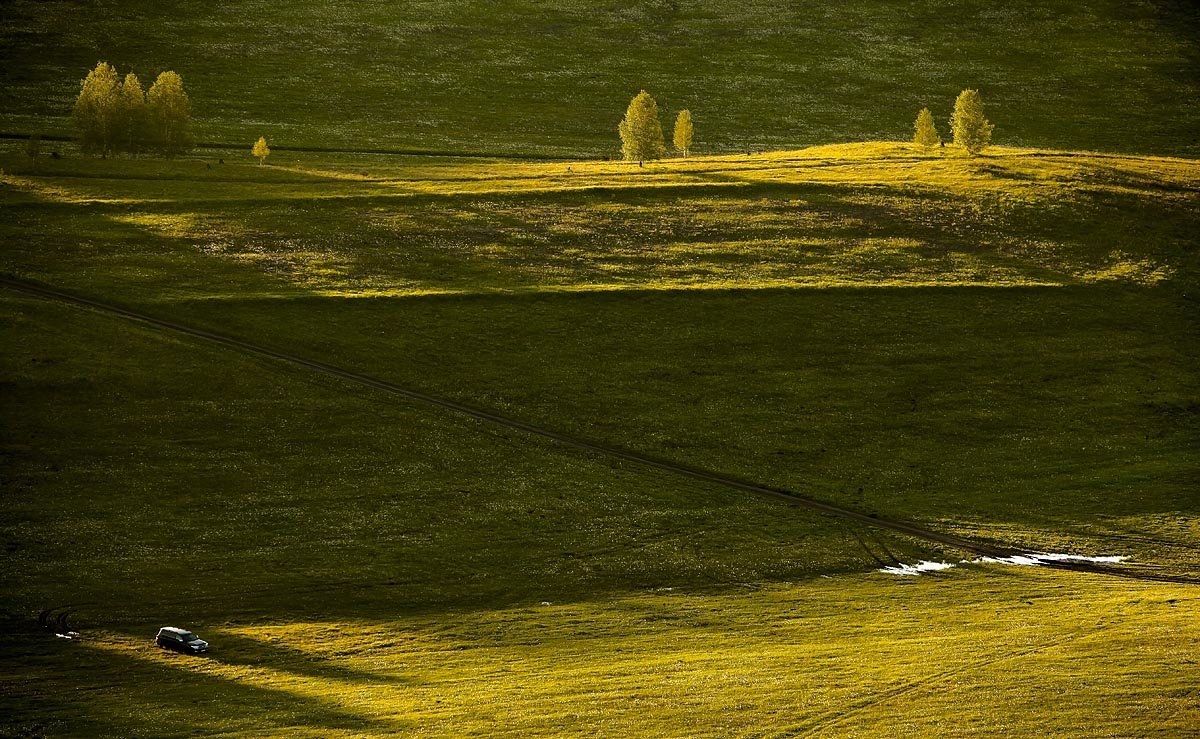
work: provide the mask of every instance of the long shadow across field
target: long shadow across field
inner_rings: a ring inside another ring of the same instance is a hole
[[[225,334],[194,328],[28,283],[5,279],[7,286],[44,297],[80,304],[231,346],[240,350],[303,366],[311,370],[494,423],[591,452],[756,494],[774,496],[863,524],[888,529],[919,538],[991,556],[1008,554],[1014,550],[997,545],[950,534],[845,507],[808,495],[801,495],[789,489],[753,483],[724,473],[717,473],[640,451],[632,451],[626,446],[615,446],[523,421],[458,401],[421,392],[340,367],[314,361],[299,355],[279,351]],[[1179,580],[1175,576],[1146,573],[1137,574],[1124,570],[1068,563],[1064,567],[1132,576]]]
[[[165,658],[150,646],[132,646],[125,642],[90,643],[86,639],[68,649],[36,647],[22,655],[21,669],[28,677],[43,676],[15,689],[21,703],[12,714],[23,716],[31,727],[38,725],[38,716],[52,716],[53,723],[73,736],[132,736],[145,734],[189,736],[198,725],[226,731],[309,730],[391,735],[412,728],[412,723],[356,713],[314,695],[306,695],[285,687],[272,687],[204,668],[203,661],[181,655]],[[92,676],[91,682],[73,682],[67,690],[56,690],[53,675],[67,667]],[[331,676],[314,675],[326,681]]]

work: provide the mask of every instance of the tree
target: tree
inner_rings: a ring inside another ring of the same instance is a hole
[[[951,121],[954,142],[964,148],[972,156],[976,156],[989,145],[994,127],[984,116],[982,99],[976,90],[966,89],[960,93],[956,101]]]
[[[81,89],[76,101],[72,116],[81,149],[86,152],[106,155],[114,150],[117,137],[115,124],[118,88],[118,76],[116,70],[106,62],[99,62],[81,83]]]
[[[154,147],[168,156],[186,152],[192,148],[193,142],[190,128],[191,122],[191,106],[180,75],[172,71],[167,71],[160,74],[147,93],[147,104],[150,133],[150,140]]]
[[[135,155],[143,146],[146,139],[147,123],[147,107],[145,95],[139,79],[134,73],[128,73],[121,85],[117,100],[115,122],[117,132],[118,148]]]
[[[685,159],[688,155],[693,139],[694,130],[691,117],[690,111],[686,109],[679,112],[674,127],[673,141],[675,149],[682,152]]]
[[[252,155],[258,158],[260,167],[264,163],[266,158],[270,155],[270,150],[267,144],[265,137],[260,137],[252,148]]]
[[[661,124],[658,117],[657,104],[646,91],[642,90],[630,103],[624,117],[619,125],[619,132],[622,142],[622,154],[625,160],[631,161],[637,160],[642,167],[644,160],[661,158],[665,153],[665,144]]]
[[[928,108],[923,108],[919,113],[915,123],[915,133],[913,141],[927,151],[937,146],[941,143],[941,139],[936,129],[933,117]]]

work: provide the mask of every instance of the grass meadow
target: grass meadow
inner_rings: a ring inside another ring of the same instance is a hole
[[[1185,2],[851,2],[832,4],[651,0],[628,3],[110,3],[13,0],[0,7],[0,272],[622,449],[788,490],[864,513],[1016,550],[1124,557],[1124,578],[973,561],[964,552],[557,443],[151,325],[0,288],[0,737],[626,736],[1184,736],[1199,724],[1200,590],[1151,578],[1200,579],[1200,313],[1197,11]],[[84,157],[69,142],[45,141],[63,157],[29,160],[23,137],[66,135],[78,81],[101,58],[143,79],[172,68],[187,82],[200,141],[233,144],[170,160]],[[698,156],[637,164],[615,162],[619,113],[641,87],[657,96],[665,122],[691,108]],[[966,86],[981,89],[998,144],[972,159],[953,145],[926,153],[906,143],[917,109],[930,106],[944,135],[953,97]],[[213,644],[203,659],[158,651],[152,637],[165,624],[192,629]],[[880,566],[926,559],[955,565],[917,578],[885,574]],[[36,623],[49,608],[80,638],[60,639]],[[276,149],[261,167],[248,154],[260,134]]]
[[[628,100],[644,87],[657,98],[667,122],[687,107],[696,121],[695,153],[742,153],[847,141],[909,138],[918,109],[929,106],[944,134],[955,96],[966,86],[981,89],[1006,144],[1193,156],[1200,153],[1196,37],[1200,32],[1200,13],[1185,0],[921,1],[854,0],[829,4],[715,0],[661,0],[507,3],[469,1],[384,3],[271,2],[174,3],[13,0],[0,9],[0,132],[69,134],[68,112],[86,72],[102,59],[139,75],[145,85],[164,69],[179,71],[192,95],[200,139],[249,146],[262,134],[273,145],[397,149],[593,158],[619,155],[615,129]]]
[[[978,160],[879,142],[652,164],[539,163],[283,153],[267,167],[202,158],[172,162],[71,159],[31,164],[14,153],[4,163],[3,271],[324,361],[561,431],[788,489],[864,511],[1027,550],[1126,555],[1134,573],[1198,574],[1195,233],[1200,172],[1190,160],[1001,148]],[[1127,733],[1171,735],[1194,723],[1196,703],[1186,676],[1197,637],[1193,588],[974,564],[913,580],[868,572],[891,559],[960,561],[962,553],[567,449],[133,323],[6,293],[6,584],[9,730],[54,735],[357,735],[365,733],[874,734],[896,724],[915,734]],[[211,659],[170,659],[148,642],[155,627],[182,622],[215,643]],[[30,633],[29,613],[72,603],[77,644]]]

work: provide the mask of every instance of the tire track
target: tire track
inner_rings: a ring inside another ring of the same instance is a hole
[[[455,413],[550,440],[564,446],[740,491],[778,499],[822,513],[875,528],[887,530],[989,557],[1005,557],[1021,554],[1019,550],[994,545],[932,530],[905,522],[877,517],[784,489],[759,484],[711,471],[555,431],[452,400],[428,394],[336,366],[275,350],[247,341],[70,293],[31,281],[0,275],[0,286],[41,298],[93,309],[155,327],[213,342],[250,354],[269,358]],[[1059,561],[1043,563],[1049,568],[1186,584],[1200,584],[1200,580],[1177,576],[1148,573],[1084,562]]]
[[[899,685],[859,700],[847,706],[824,711],[803,724],[759,735],[773,739],[793,739],[799,737],[812,737],[845,724],[861,711],[956,677],[960,677],[965,673],[986,668],[996,664],[1018,659],[1049,649],[1055,648],[1087,636],[1093,636],[1094,632],[1079,631],[1059,636],[1038,644],[1011,652],[994,656],[910,680]]]

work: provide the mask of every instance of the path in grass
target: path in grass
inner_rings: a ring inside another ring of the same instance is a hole
[[[419,392],[329,364],[278,351],[218,333],[189,326],[18,279],[0,277],[0,285],[32,295],[86,307],[222,344],[243,351],[302,366],[311,370],[437,407],[545,438],[592,453],[612,457],[746,492],[778,498],[870,526],[891,530],[902,534],[988,556],[1005,557],[1016,554],[1017,550],[999,547],[935,531],[907,523],[869,515],[790,491],[756,484],[564,434],[447,399]],[[1043,562],[1041,566],[1137,579],[1200,585],[1200,580],[1186,577],[1133,571],[1092,562],[1063,560]]]

